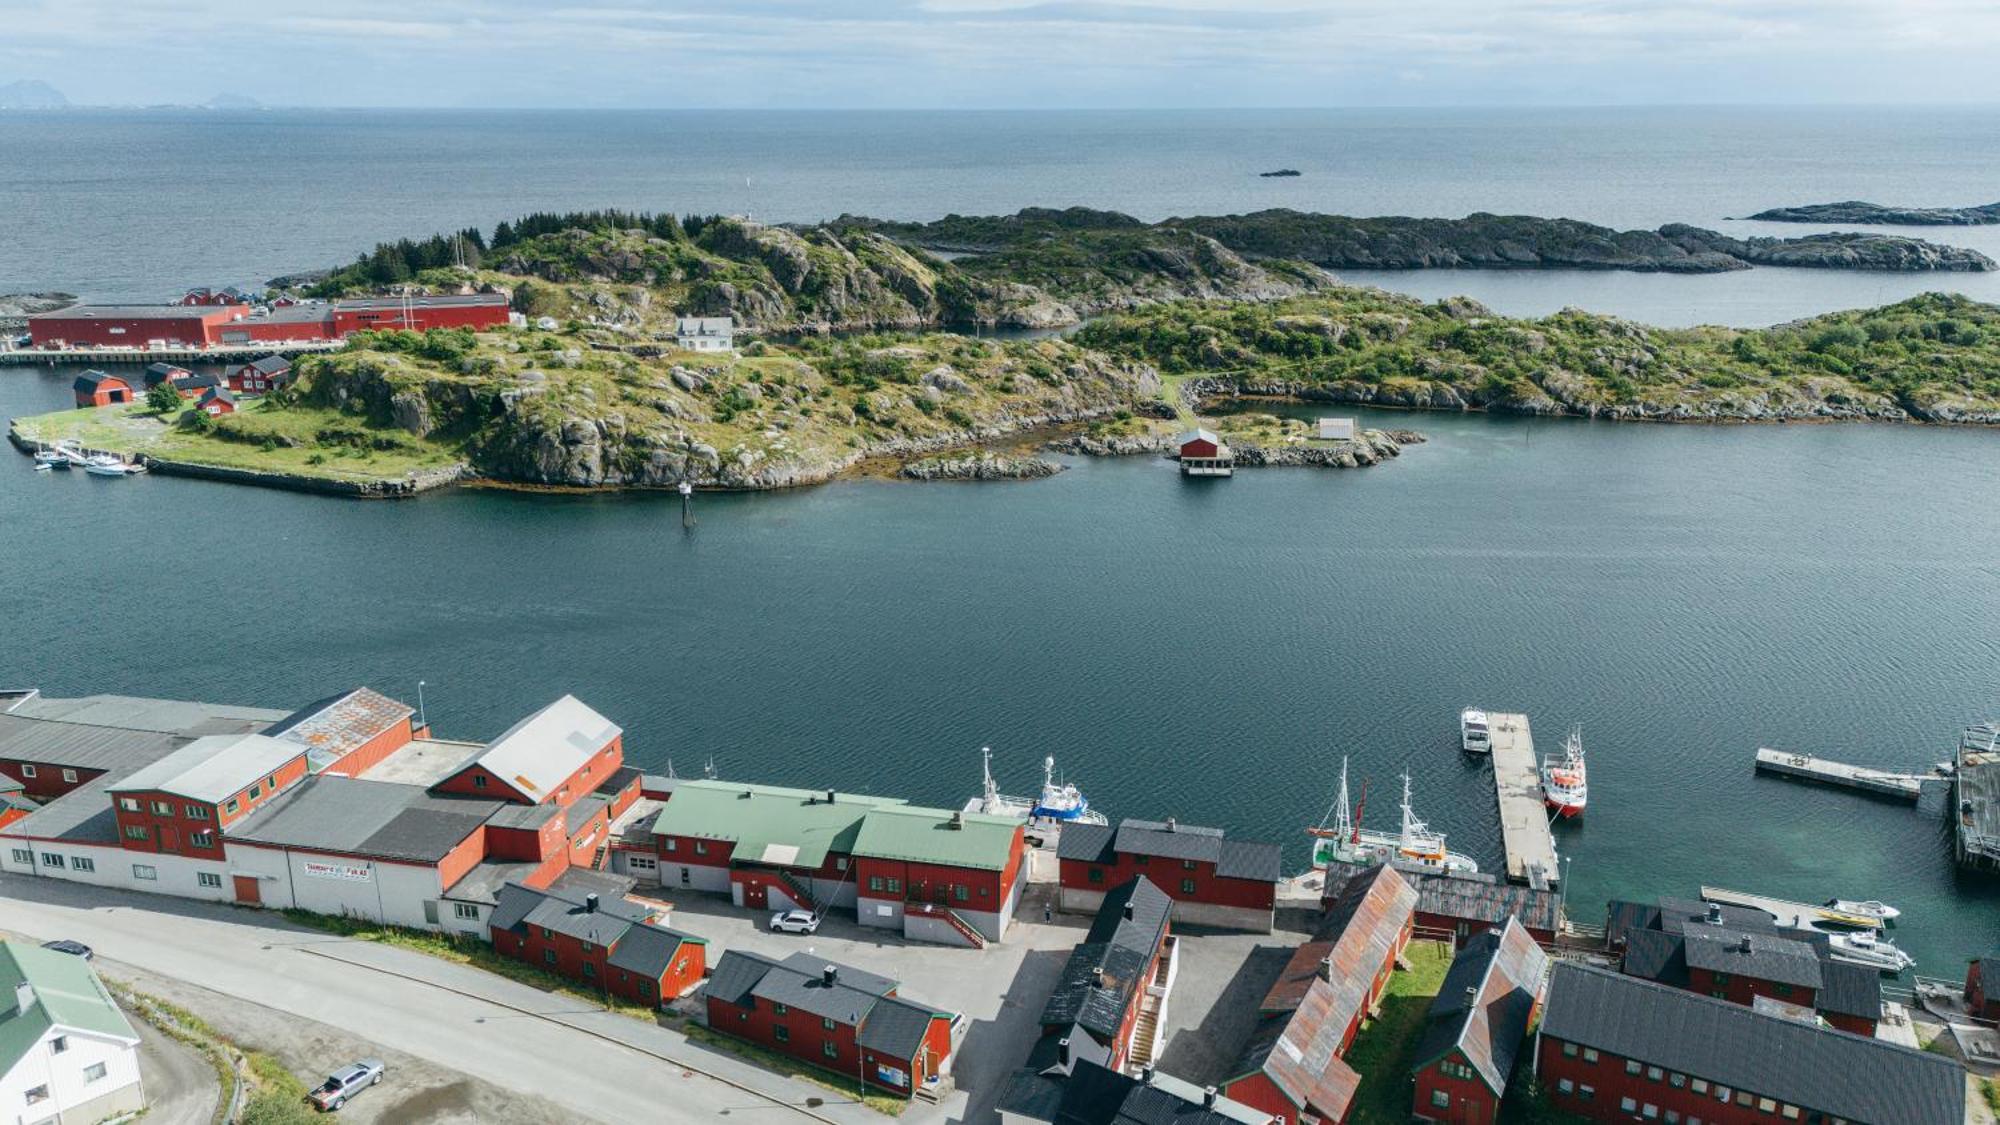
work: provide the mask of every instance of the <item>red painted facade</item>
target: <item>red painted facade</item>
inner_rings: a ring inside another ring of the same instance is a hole
[[[1455,1125],[1494,1125],[1500,1100],[1477,1074],[1461,1052],[1454,1051],[1416,1073],[1412,1115],[1418,1119]]]
[[[1300,1121],[1300,1109],[1264,1073],[1258,1072],[1228,1083],[1222,1092],[1226,1097],[1287,1122]],[[1327,1125],[1341,1125],[1337,1121]]]
[[[1179,451],[1181,457],[1198,459],[1209,458],[1215,458],[1219,453],[1218,443],[1197,437],[1182,444]]]
[[[1452,934],[1456,943],[1462,943],[1466,939],[1488,930],[1504,926],[1505,918],[1498,922],[1481,919],[1472,919],[1418,910],[1415,915],[1415,927],[1440,934]],[[1532,927],[1523,923],[1523,927],[1534,940],[1545,948],[1554,948],[1555,934],[1553,930]]]
[[[212,345],[221,326],[245,313],[240,307],[210,307],[196,313],[166,312],[174,306],[163,306],[160,314],[150,315],[135,311],[130,315],[106,317],[81,315],[66,316],[61,312],[29,317],[31,339],[35,347],[122,347],[143,348],[155,341],[185,348]]]
[[[1104,892],[1142,874],[1177,901],[1193,902],[1270,911],[1275,903],[1276,884],[1268,881],[1218,877],[1213,863],[1116,852],[1111,865],[1072,859],[1061,859],[1059,877],[1062,888]]]
[[[414,739],[413,719],[407,717],[363,743],[328,766],[324,773],[348,777],[356,777],[377,765]]]
[[[554,791],[537,798],[525,793],[510,779],[502,778],[477,761],[431,787],[438,792],[531,804],[552,802],[566,809],[581,798],[590,795],[622,765],[622,734],[612,738],[606,745],[577,767]]]
[[[323,306],[286,306],[270,316],[257,314],[247,305],[179,305],[121,308],[118,315],[94,315],[87,306],[29,317],[30,336],[36,348],[126,347],[143,349],[156,342],[172,347],[207,347],[225,344],[270,343],[338,339],[358,331],[408,328],[417,331],[458,328],[485,329],[505,326],[510,319],[506,297],[494,295],[473,303],[446,297],[443,304],[415,297],[407,313],[396,299],[339,301]]]
[[[1966,978],[1964,994],[1971,1015],[1979,1019],[2000,1021],[2000,992],[1990,991],[1991,984],[1983,980],[1981,960],[1973,960],[1969,965]]]
[[[236,410],[236,405],[233,401],[216,397],[210,397],[199,405],[198,409],[212,417],[228,414],[233,414]]]
[[[675,952],[671,962],[657,979],[611,966],[607,963],[615,947],[587,944],[569,935],[526,925],[526,934],[495,928],[491,935],[496,952],[605,991],[635,1003],[658,1006],[686,994],[702,980],[706,970],[706,946],[698,939],[684,940]]]
[[[121,846],[128,850],[219,860],[222,856],[222,830],[305,778],[308,772],[304,749],[298,755],[219,802],[198,801],[161,791],[112,791],[111,798]]]
[[[873,1087],[908,1097],[913,1090],[882,1081],[877,1069],[882,1063],[911,1075],[916,1085],[937,1074],[950,1049],[949,1020],[943,1016],[933,1019],[922,1046],[911,1060],[858,1049],[856,1027],[790,1008],[780,1014],[776,1003],[752,996],[749,1006],[739,1007],[714,996],[706,999],[710,1029],[738,1037],[847,1078],[861,1078]]]
[[[1755,998],[1761,996],[1808,1008],[1816,1008],[1816,990],[1809,987],[1793,986],[1739,974],[1720,974],[1706,969],[1690,968],[1688,990],[1746,1006],[1754,1006]]]
[[[16,760],[0,760],[0,773],[21,783],[25,796],[43,803],[67,793],[103,775],[103,770],[63,766],[57,763]]]
[[[77,389],[74,394],[75,403],[79,407],[100,407],[134,401],[134,391],[131,385],[118,376],[108,376],[101,379],[90,389]]]
[[[1543,1035],[1536,1054],[1539,1083],[1555,1109],[1595,1121],[1663,1120],[1671,1111],[1683,1122],[1700,1121],[1704,1125],[1769,1125],[1774,1122],[1820,1120],[1807,1107],[1795,1107],[1795,1114],[1785,1115],[1783,1103],[1767,1102],[1756,1093],[1716,1085],[1698,1075],[1679,1074],[1605,1052],[1599,1053]],[[1621,1108],[1626,1098],[1632,1099],[1632,1109]]]
[[[333,308],[332,332],[338,338],[358,331],[407,329],[413,331],[460,328],[480,329],[505,326],[508,322],[508,305],[506,299],[497,297],[489,303],[427,305],[418,300],[407,312],[390,299],[381,308],[336,304]]]

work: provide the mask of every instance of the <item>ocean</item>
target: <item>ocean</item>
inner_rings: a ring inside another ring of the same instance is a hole
[[[0,621],[9,625],[0,683],[290,706],[360,682],[411,700],[419,679],[443,736],[482,739],[568,691],[624,725],[630,759],[646,768],[882,793],[955,806],[976,792],[983,745],[1005,790],[1028,791],[1046,753],[1112,816],[1175,817],[1281,843],[1297,869],[1348,758],[1372,827],[1393,828],[1398,773],[1413,775],[1418,812],[1492,870],[1501,857],[1487,768],[1456,750],[1456,713],[1467,704],[1527,712],[1546,751],[1579,725],[1594,767],[1589,814],[1558,829],[1574,916],[1592,921],[1608,898],[1691,894],[1704,882],[1799,899],[1882,897],[1906,912],[1896,935],[1929,974],[1954,976],[2000,932],[2000,885],[1954,871],[1941,790],[1913,809],[1753,775],[1753,750],[1774,745],[1887,768],[1923,769],[1947,756],[1961,726],[2000,712],[2000,527],[1989,518],[2000,477],[1988,431],[1888,425],[1669,426],[1361,411],[1363,423],[1420,428],[1431,440],[1371,470],[1249,470],[1226,482],[1188,482],[1156,459],[1081,460],[1050,481],[979,486],[855,480],[778,494],[698,494],[690,533],[673,497],[552,496],[468,488],[395,503],[350,502],[177,479],[33,474],[26,458],[0,458]],[[242,283],[342,258],[375,240],[554,207],[630,206],[810,219],[845,210],[911,217],[1079,202],[1152,217],[1283,205],[1358,213],[1517,210],[1640,226],[1851,196],[1910,203],[1985,202],[1999,124],[1971,111],[1655,111],[1140,114],[0,114],[1,290],[64,287],[98,299],[162,299],[186,284]],[[1651,320],[1761,322],[1898,295],[1866,290],[1908,280],[1763,270],[1701,279],[1597,274],[1410,275],[1382,281],[1471,293],[1512,312],[1579,304]],[[0,416],[67,406],[68,372],[0,368]],[[1978,293],[1986,277],[1909,280]],[[1287,165],[1307,175],[1267,182],[1253,172]]]

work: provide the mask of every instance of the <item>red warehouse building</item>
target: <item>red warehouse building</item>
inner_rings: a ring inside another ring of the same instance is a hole
[[[1125,820],[1113,826],[1074,823],[1065,826],[1058,846],[1061,909],[1071,913],[1095,913],[1106,891],[1143,874],[1174,900],[1177,922],[1270,933],[1274,924],[1276,888],[1281,878],[1281,848],[1274,844],[1228,840],[1222,830],[1180,824],[1171,818],[1164,822]]]
[[[46,698],[31,690],[0,697],[0,775],[20,783],[25,796],[44,804],[116,771],[128,772],[156,760],[204,735],[254,733],[285,717],[284,711],[107,695],[67,699]]]
[[[1222,1089],[1230,1098],[1288,1121],[1318,1120],[1333,1125],[1348,1121],[1361,1076],[1343,1059],[1367,1015],[1377,1005],[1413,932],[1416,890],[1392,867],[1383,864],[1350,879],[1313,940],[1299,947],[1260,1004],[1260,1021]]]
[[[1566,960],[1552,969],[1535,1051],[1537,1081],[1556,1110],[1595,1122],[1673,1121],[1688,1125],[1770,1125],[1774,1122],[1801,1122],[1807,1125],[1962,1125],[1967,1107],[1965,1074],[1954,1060],[1884,1041],[1804,1023],[1726,1001]]]
[[[1991,1021],[2000,1021],[2000,956],[1989,955],[1972,960],[1968,966],[1963,995],[1973,1018]]]
[[[204,392],[196,403],[196,409],[212,418],[233,413],[237,410],[236,400],[233,394],[224,387],[213,387]]]
[[[1508,918],[1501,928],[1483,930],[1461,946],[1429,1011],[1415,1054],[1413,1115],[1416,1119],[1460,1125],[1493,1125],[1539,1003],[1549,957],[1516,919]]]
[[[706,940],[666,928],[661,921],[662,909],[657,905],[634,902],[624,897],[631,880],[599,874],[571,871],[544,890],[511,883],[501,891],[489,925],[495,951],[636,1003],[659,1007],[691,991],[700,984],[706,971]]]
[[[105,788],[111,798],[121,846],[128,851],[178,855],[189,858],[222,860],[224,831],[308,776],[305,749],[261,734],[203,737]]]
[[[413,297],[407,300],[396,297],[360,298],[333,302],[331,332],[337,339],[359,331],[409,330],[416,331],[461,328],[482,329],[506,326],[509,322],[509,297],[499,293]]]
[[[415,739],[429,734],[416,728],[414,708],[364,687],[313,702],[263,731],[267,735],[305,748],[312,771],[357,778]]]
[[[739,950],[730,950],[719,960],[705,990],[707,1023],[712,1030],[763,1046],[845,1078],[863,1080],[870,1086],[907,1097],[940,1081],[949,1072],[956,1016],[898,996],[895,981],[800,952],[782,961]]]
[[[1503,927],[1509,919],[1517,920],[1538,943],[1552,948],[1562,921],[1562,900],[1560,892],[1509,883],[1494,875],[1400,871],[1419,889],[1416,924],[1419,930],[1450,934],[1455,945],[1485,931]],[[1335,877],[1329,872],[1328,886],[1335,884]]]
[[[35,348],[168,347],[185,348],[210,346],[219,342],[221,327],[246,315],[242,307],[155,305],[81,305],[28,317],[31,340]]]
[[[477,331],[509,324],[509,298],[503,293],[369,298],[273,306],[229,305],[82,305],[29,317],[30,338],[36,348],[193,348],[315,342],[339,339],[363,330],[471,328]]]
[[[135,401],[133,387],[121,378],[96,369],[79,375],[73,383],[74,400],[78,407],[101,407]]]
[[[593,793],[623,767],[621,728],[571,695],[567,695],[520,721],[434,786],[440,792],[533,804],[549,802],[566,807]],[[637,796],[636,778],[631,791]]]

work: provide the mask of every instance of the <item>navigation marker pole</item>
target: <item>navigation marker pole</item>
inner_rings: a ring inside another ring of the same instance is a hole
[[[681,498],[682,510],[682,522],[684,530],[691,529],[695,525],[695,520],[691,513],[691,498],[693,491],[693,486],[687,480],[682,480],[677,487]]]

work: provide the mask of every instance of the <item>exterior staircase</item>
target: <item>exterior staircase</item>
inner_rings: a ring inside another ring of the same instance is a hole
[[[986,938],[962,917],[948,907],[931,903],[910,902],[906,904],[906,916],[915,916],[931,918],[943,921],[962,937],[969,947],[976,950],[985,948],[988,943]]]
[[[1135,1021],[1130,1052],[1127,1065],[1128,1069],[1142,1068],[1153,1063],[1154,1044],[1157,1037],[1159,1012],[1156,1007],[1143,1006]]]
[[[604,870],[609,849],[609,841],[597,846],[590,867],[595,870]]]
[[[804,909],[816,911],[817,907],[814,896],[803,882],[788,872],[777,869],[774,874],[789,896]]]

